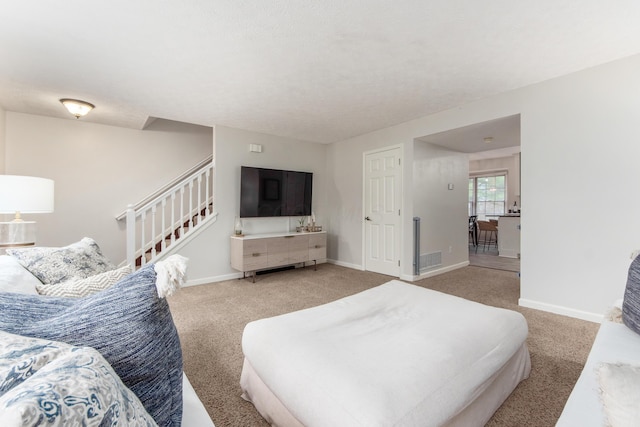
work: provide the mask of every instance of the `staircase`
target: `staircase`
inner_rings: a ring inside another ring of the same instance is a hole
[[[201,220],[212,215],[213,204],[209,202],[209,205],[204,207],[198,214],[194,215],[191,219],[186,221],[179,226],[170,234],[164,237],[164,240],[156,242],[154,248],[150,248],[145,251],[144,256],[140,255],[136,257],[135,262],[136,269],[149,262],[158,260],[160,257],[163,250],[166,252],[167,248],[170,248],[172,244],[176,243],[182,237],[187,237],[189,230],[192,226],[195,228]],[[180,243],[183,243],[189,239],[185,239]],[[155,256],[153,250],[153,249],[155,249]]]
[[[217,216],[213,204],[213,183],[214,161],[209,157],[204,165],[186,172],[171,184],[159,190],[135,206],[131,204],[117,219],[126,221],[126,263],[137,268],[156,261],[175,252],[208,224],[214,222]]]

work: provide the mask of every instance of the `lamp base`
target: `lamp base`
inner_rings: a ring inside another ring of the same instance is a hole
[[[36,239],[36,221],[13,221],[11,222],[0,222],[0,248],[14,247],[31,246],[35,245]]]

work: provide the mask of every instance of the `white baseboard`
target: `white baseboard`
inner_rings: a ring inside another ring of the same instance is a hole
[[[188,280],[184,286],[186,287],[199,285],[230,280],[234,279],[238,279],[243,277],[242,273],[232,273],[230,274],[222,275],[191,280]]]
[[[340,266],[357,270],[364,271],[364,270],[363,266],[355,264],[347,263],[344,262],[331,259],[327,259],[326,262],[332,264]]]
[[[404,280],[413,281],[420,280],[426,278],[435,276],[452,271],[465,267],[469,265],[469,261],[465,261],[460,263],[448,266],[427,271],[418,275],[401,275],[400,279]]]
[[[410,275],[401,275],[399,278],[402,280],[414,281],[429,277],[434,276],[465,267],[469,265],[469,261],[466,261],[461,263],[437,269],[431,270],[422,274],[418,276]],[[331,259],[327,259],[327,263],[362,271],[365,271],[364,266],[350,263],[348,263]]]
[[[570,308],[527,299],[520,298],[518,302],[519,306],[540,310],[566,316],[597,323],[601,323],[604,315],[595,313],[587,312]]]

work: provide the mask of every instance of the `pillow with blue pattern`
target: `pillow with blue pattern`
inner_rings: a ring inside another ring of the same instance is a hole
[[[624,295],[622,307],[622,319],[624,324],[636,333],[640,334],[640,256],[637,256],[632,262],[629,268],[627,282]]]
[[[47,425],[52,426],[82,425],[87,426],[118,425],[152,427],[156,425],[139,400],[122,382],[104,358],[96,350],[89,347],[75,347],[64,343],[20,336],[0,331],[0,420],[7,426]]]
[[[98,245],[93,239],[86,237],[79,241],[64,247],[36,247],[7,249],[6,253],[19,261],[21,265],[35,276],[44,284],[55,284],[74,279],[82,279],[117,268],[108,258],[103,255]]]
[[[26,295],[0,292],[0,329],[10,333],[49,340],[61,341],[76,346],[88,346],[97,349],[111,365],[126,386],[134,392],[149,413],[160,426],[179,426],[182,418],[182,354],[178,336],[166,299],[158,297],[156,285],[156,274],[153,264],[149,264],[105,290],[86,297],[75,299],[60,297]]]

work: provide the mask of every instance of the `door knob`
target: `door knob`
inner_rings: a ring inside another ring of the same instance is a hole
[[[368,215],[367,217],[366,215],[365,220],[370,221],[371,221],[370,217]]]

